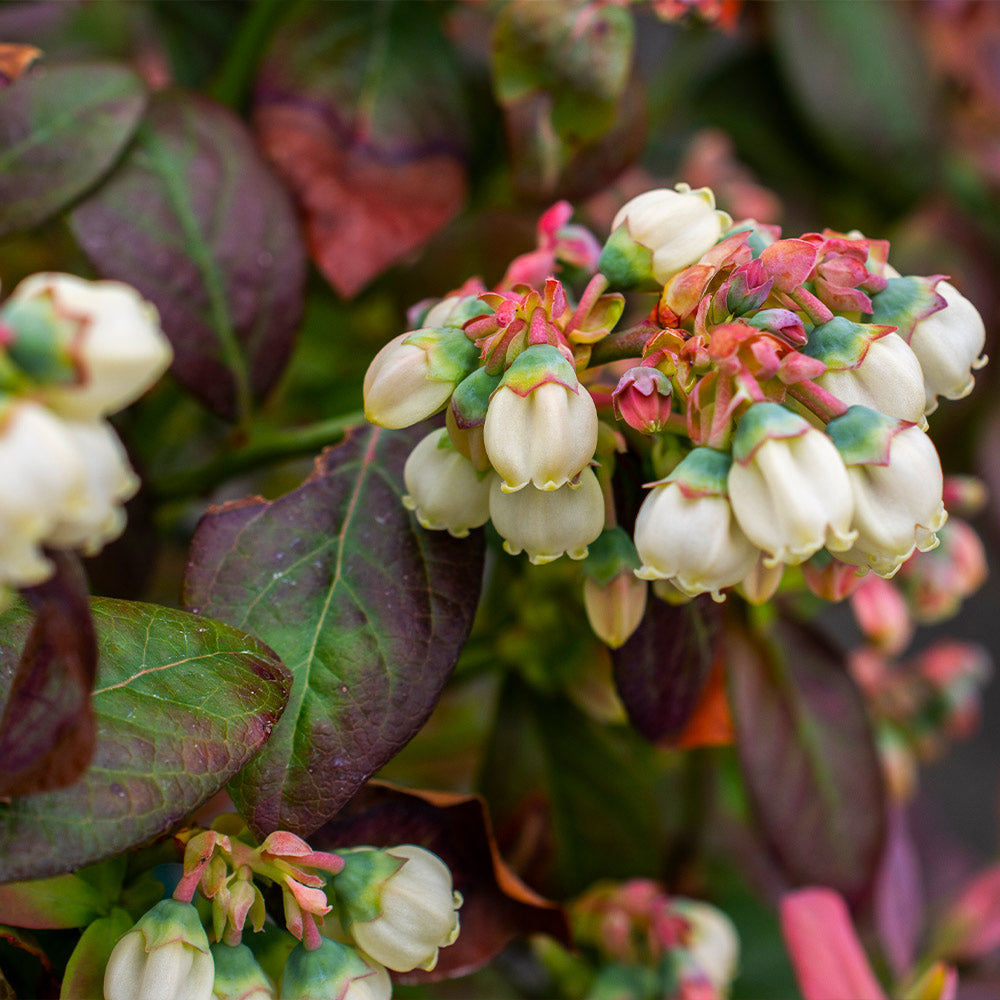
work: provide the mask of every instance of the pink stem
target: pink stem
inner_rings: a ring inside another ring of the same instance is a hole
[[[825,423],[846,413],[848,408],[840,399],[811,380],[804,380],[788,387],[788,393],[814,413]]]

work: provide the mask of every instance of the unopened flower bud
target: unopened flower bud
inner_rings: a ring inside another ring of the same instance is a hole
[[[414,845],[402,845],[384,850],[364,848],[343,852],[346,868],[332,879],[342,927],[365,953],[393,971],[432,970],[437,962],[439,949],[453,943],[460,933],[458,911],[463,899],[453,889],[451,872],[442,860],[429,851]]]
[[[725,995],[736,973],[739,955],[739,941],[735,926],[727,915],[716,907],[702,901],[676,897],[670,899],[670,910],[684,919],[688,925],[688,931],[684,938],[684,944],[691,966],[708,980],[718,995]]]
[[[599,639],[612,649],[617,649],[629,639],[642,620],[646,605],[648,584],[643,580],[638,580],[631,570],[623,570],[609,581],[603,584],[591,576],[585,576],[583,593],[585,608],[591,627]]]
[[[206,933],[193,905],[165,898],[147,912],[118,942],[112,952],[104,978],[104,1000],[211,1000],[214,976],[214,965]]]
[[[555,491],[575,478],[592,458],[597,443],[598,419],[594,401],[586,387],[580,385],[572,366],[557,349],[548,345],[535,345],[522,352],[507,371],[491,399],[485,420],[484,439],[487,455],[502,480],[501,487],[505,492],[517,492],[530,484],[540,491]]]
[[[902,595],[892,583],[876,575],[870,575],[862,579],[850,597],[851,607],[859,627],[866,638],[885,654],[896,655],[906,648],[912,638],[915,627]]]
[[[666,423],[672,411],[672,386],[670,380],[655,367],[640,366],[631,369],[624,374],[612,394],[615,415],[633,428],[644,433],[652,434],[660,431]]]
[[[478,350],[461,329],[449,327],[423,329],[399,335],[383,347],[371,362],[364,378],[363,388],[365,415],[369,421],[383,427],[396,429],[410,426],[436,413],[446,405],[456,386],[475,368],[478,361]]]
[[[728,492],[738,523],[748,538],[766,554],[770,563],[782,562],[796,566],[824,546],[835,552],[849,548],[857,536],[850,528],[854,502],[845,465],[832,441],[802,418],[774,403],[754,404],[741,419],[733,442],[734,461],[728,475]]]
[[[861,581],[857,567],[840,561],[822,550],[802,564],[803,577],[810,591],[818,597],[829,602],[839,602],[851,595]]]
[[[494,527],[504,539],[504,550],[513,555],[526,551],[532,564],[544,564],[567,554],[572,559],[584,559],[587,555],[589,546],[598,536],[603,528],[605,516],[604,497],[596,476],[590,468],[583,468],[577,486],[567,484],[557,490],[543,491],[530,486],[515,493],[503,491],[499,478],[492,482],[490,497],[490,514]]]
[[[489,519],[489,499],[492,474],[480,474],[470,461],[456,450],[446,429],[442,428],[424,437],[412,451],[404,466],[404,481],[408,492],[403,498],[404,505],[414,511],[421,526],[430,530],[446,530],[455,537],[467,537],[471,528],[479,527]]]
[[[214,963],[214,979],[212,991],[212,1000],[274,1000],[276,995],[273,985],[259,964],[250,948],[243,944],[231,945],[219,942],[211,945],[211,952]]]
[[[665,480],[655,484],[641,506],[636,521],[634,536],[642,567],[635,572],[640,578],[651,580],[666,579],[688,597],[707,592],[717,601],[723,600],[722,590],[737,583],[752,571],[759,551],[747,538],[737,523],[728,498],[726,485],[731,459],[728,454],[708,448],[698,448],[691,452]]]
[[[686,267],[694,263],[719,240],[722,234],[733,222],[727,213],[715,209],[714,193],[708,188],[693,190],[686,184],[676,184],[675,190],[661,189],[648,191],[627,202],[616,215],[612,224],[612,233],[601,254],[598,266],[614,287],[652,290]]]
[[[45,387],[45,402],[61,413],[81,420],[92,420],[117,411],[135,400],[161,376],[172,360],[172,350],[161,329],[156,308],[129,285],[114,281],[87,281],[69,274],[41,273],[27,278],[16,287],[4,307],[4,314],[16,328],[16,312],[42,297],[49,297],[61,322],[59,330],[60,346],[74,363],[75,380]]]
[[[365,959],[350,945],[324,938],[318,948],[309,951],[301,944],[293,948],[286,961],[282,976],[280,997],[284,1000],[391,1000],[392,986],[387,970],[375,961]]]

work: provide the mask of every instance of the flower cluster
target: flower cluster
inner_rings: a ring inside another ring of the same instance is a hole
[[[435,854],[412,844],[387,849],[357,848],[338,854],[315,851],[300,836],[277,830],[255,847],[238,816],[220,816],[212,829],[183,831],[178,838],[185,845],[183,873],[171,897],[156,904],[116,945],[107,967],[104,986],[105,1000],[140,1000],[184,998],[191,1000],[265,1000],[279,996],[285,1000],[390,1000],[392,988],[389,970],[433,969],[440,950],[458,938],[461,896],[453,890],[450,870]],[[280,990],[242,939],[247,919],[259,933],[266,919],[265,899],[255,880],[281,887],[286,928],[301,943],[290,949],[279,974]],[[196,891],[211,902],[211,943],[193,901]]]
[[[404,427],[445,410],[445,426],[429,433],[405,464],[406,502],[423,526],[460,536],[491,520],[510,554],[526,551],[533,562],[586,557],[594,542],[630,516],[615,509],[611,484],[616,452],[626,447],[643,455],[656,476],[635,520],[634,534],[613,566],[587,570],[588,608],[594,628],[613,645],[622,643],[641,617],[646,589],[621,582],[622,572],[656,584],[657,594],[678,602],[707,592],[719,601],[733,587],[754,603],[772,596],[788,566],[802,566],[806,579],[872,573],[891,578],[914,552],[933,549],[946,519],[941,463],[925,428],[939,398],[961,398],[972,386],[972,370],[983,364],[984,326],[974,307],[942,277],[902,277],[889,264],[886,242],[827,231],[784,239],[776,227],[732,220],[716,208],[711,190],[649,190],[623,206],[577,300],[552,274],[542,279],[534,264],[556,261],[551,219],[539,232],[540,248],[511,272],[535,281],[488,291],[477,281],[427,311],[421,329],[400,336],[375,357],[365,382],[366,414],[384,427]],[[645,318],[627,330],[615,331],[628,290],[654,292],[657,300]]]
[[[23,587],[39,584],[53,571],[43,549],[78,549],[90,555],[121,533],[126,519],[121,505],[139,486],[120,441],[106,418],[138,397],[163,373],[173,357],[153,307],[128,286],[117,282],[89,282],[66,274],[35,274],[19,284],[0,309],[0,468],[0,586]]]

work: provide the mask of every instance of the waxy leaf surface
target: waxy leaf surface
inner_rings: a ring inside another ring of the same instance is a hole
[[[63,787],[75,781],[85,770],[91,758],[95,736],[95,725],[90,696],[97,668],[97,646],[91,616],[87,581],[75,554],[53,552],[48,554],[56,566],[51,578],[24,593],[36,615],[7,688],[0,690],[0,796],[24,795]]]
[[[71,214],[74,235],[101,276],[129,282],[156,305],[175,353],[173,371],[179,381],[213,411],[226,419],[242,418],[274,386],[287,363],[302,311],[305,257],[291,200],[258,153],[244,124],[227,109],[201,96],[175,91],[157,93],[132,146],[113,176]]]
[[[792,885],[826,885],[851,900],[858,900],[870,891],[883,844],[885,821],[885,790],[870,723],[860,694],[847,672],[843,656],[815,630],[790,622],[779,622],[769,645],[732,629],[725,637],[730,697],[740,762],[761,837]]]
[[[250,499],[211,509],[201,521],[192,544],[185,596],[188,607],[253,632],[275,649],[295,676],[289,706],[266,750],[229,785],[233,799],[252,829],[261,836],[281,827],[305,836],[332,816],[382,764],[411,739],[429,715],[467,637],[478,600],[483,560],[482,533],[463,539],[421,529],[402,505],[402,465],[426,426],[398,433],[367,426],[353,430],[345,442],[318,457],[313,475],[293,491],[273,501]]]
[[[68,206],[110,170],[134,134],[146,106],[146,89],[137,75],[127,67],[110,64],[84,64],[73,66],[41,67],[0,89],[0,236],[37,225]]]
[[[720,618],[718,606],[708,598],[680,606],[672,606],[661,600],[650,599],[640,626],[624,645],[612,652],[615,682],[632,725],[651,742],[670,741],[680,736],[693,714],[705,689],[713,665]]]
[[[421,845],[443,859],[452,873],[455,888],[464,897],[460,912],[461,932],[456,943],[440,950],[437,967],[430,972],[416,970],[396,977],[403,982],[422,982],[466,975],[488,963],[514,938],[542,932],[569,946],[568,918],[559,906],[537,895],[515,876],[500,857],[483,800],[475,796],[405,790],[376,781],[363,787],[338,815],[309,838],[314,849],[331,850],[363,844],[386,848],[403,843]]]
[[[261,68],[254,97],[254,121],[263,147],[297,198],[304,216],[310,256],[339,294],[351,298],[372,279],[423,244],[458,212],[466,196],[463,84],[455,53],[437,25],[442,5],[405,2],[354,2],[302,5],[281,27]]]
[[[286,702],[289,678],[274,653],[253,638],[219,623],[158,606],[97,598],[91,603],[99,654],[97,680],[91,699],[96,722],[95,750],[89,767],[75,783],[59,790],[16,798],[0,805],[0,882],[39,878],[75,869],[111,856],[163,833],[209,798],[264,745]],[[0,696],[6,696],[14,673],[17,655],[32,625],[32,613],[18,602],[0,616]]]

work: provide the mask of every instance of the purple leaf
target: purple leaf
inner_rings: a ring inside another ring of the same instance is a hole
[[[322,452],[312,475],[295,490],[275,500],[249,499],[209,510],[195,532],[186,580],[186,603],[191,609],[251,631],[274,648],[296,676],[289,706],[266,750],[229,785],[235,802],[254,832],[261,836],[281,827],[305,836],[336,813],[358,788],[417,732],[430,713],[469,633],[478,598],[483,560],[482,534],[461,540],[419,528],[401,504],[401,466],[426,426],[399,433],[363,426],[352,431],[345,443]]]
[[[889,812],[886,842],[875,886],[874,907],[875,919],[885,954],[897,980],[903,980],[912,968],[916,955],[916,948],[924,928],[924,892],[918,856],[911,836],[906,811],[898,805],[894,805]]]
[[[880,765],[862,698],[845,668],[842,655],[814,630],[796,622],[778,621],[770,644],[733,629],[726,636],[727,667],[732,714],[736,725],[738,754],[760,835],[793,885],[820,884],[838,891],[850,901],[860,900],[871,888],[884,838],[885,793]]]
[[[132,146],[114,175],[71,214],[71,226],[81,246],[101,276],[131,283],[156,305],[175,352],[173,370],[179,382],[224,419],[245,418],[254,404],[274,386],[288,361],[302,311],[305,253],[290,200],[259,154],[242,122],[227,109],[201,96],[176,91],[157,93]]]
[[[49,552],[57,571],[47,581],[24,592],[36,615],[12,674],[0,687],[0,796],[24,795],[63,787],[75,781],[88,766],[93,748],[95,728],[90,696],[97,668],[96,640],[91,618],[87,583],[77,558],[73,554]]]
[[[679,606],[672,606],[663,601],[650,599],[640,626],[624,645],[612,652],[615,681],[632,725],[653,744],[678,737],[690,719],[704,691],[714,660],[721,616],[717,605],[709,599],[703,599]]]
[[[127,67],[111,64],[84,64],[73,66],[42,67],[0,90],[0,236],[37,225],[68,206],[109,171],[134,134],[146,105],[146,91],[139,77]]]

